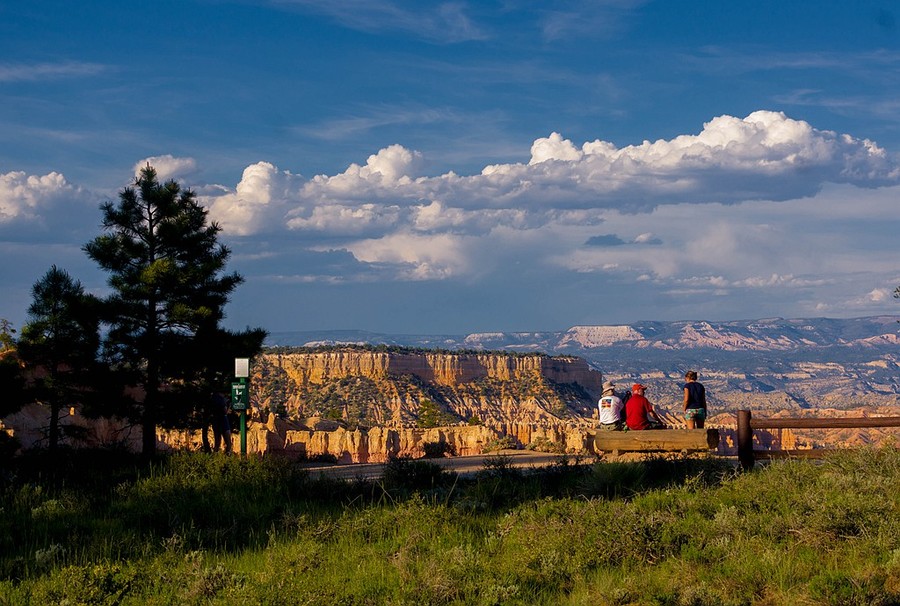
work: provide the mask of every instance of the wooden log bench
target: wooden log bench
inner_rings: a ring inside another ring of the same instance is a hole
[[[670,429],[635,431],[612,431],[600,429],[595,431],[594,448],[596,453],[611,453],[614,457],[623,452],[689,452],[704,451],[715,449],[719,442],[719,433],[717,429],[709,428],[702,429]]]

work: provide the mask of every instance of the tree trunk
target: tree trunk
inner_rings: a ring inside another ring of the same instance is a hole
[[[142,419],[142,453],[145,458],[153,458],[156,454],[156,446],[157,442],[156,437],[156,393],[151,393],[149,390],[145,397]]]
[[[142,452],[145,457],[152,458],[156,455],[156,423],[147,419],[146,414],[142,426]]]
[[[48,436],[48,446],[51,453],[57,449],[59,441],[59,417],[61,405],[57,402],[50,402],[50,414]]]
[[[156,454],[156,432],[158,403],[157,398],[160,387],[160,373],[158,353],[159,334],[156,297],[151,295],[147,305],[148,319],[146,332],[148,339],[146,352],[147,368],[147,380],[145,386],[145,396],[142,423],[142,453],[145,458],[154,458]],[[155,252],[151,257],[151,263],[155,256]]]
[[[156,430],[158,415],[159,372],[155,360],[149,360],[147,371],[148,378],[145,388],[145,394],[142,421],[142,453],[145,458],[154,458],[156,454]]]

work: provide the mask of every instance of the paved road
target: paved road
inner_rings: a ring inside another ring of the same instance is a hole
[[[464,474],[473,473],[481,470],[485,467],[485,463],[500,456],[508,458],[509,465],[516,468],[538,468],[547,466],[558,462],[566,456],[570,462],[575,461],[575,456],[517,450],[506,450],[493,453],[480,455],[427,459],[418,459],[437,464],[448,471]],[[348,480],[359,479],[374,479],[383,476],[384,464],[350,464],[309,467],[311,474],[321,474],[329,477]],[[583,457],[581,461],[588,461]]]

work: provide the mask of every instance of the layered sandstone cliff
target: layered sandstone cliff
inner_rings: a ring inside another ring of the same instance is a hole
[[[321,384],[329,380],[351,377],[366,377],[372,379],[384,379],[391,376],[412,375],[424,381],[446,386],[454,386],[483,379],[492,379],[500,381],[512,381],[536,375],[560,384],[578,384],[592,395],[600,395],[602,380],[601,373],[590,368],[585,360],[573,356],[555,357],[540,355],[433,353],[398,353],[352,349],[348,350],[265,354],[264,358],[282,368],[297,385],[312,383]]]
[[[289,418],[322,417],[343,421],[351,428],[362,426],[414,427],[421,424],[425,407],[435,405],[440,417],[438,424],[449,425],[474,421],[491,426],[516,422],[537,423],[547,422],[562,423],[590,417],[602,387],[602,375],[580,358],[498,353],[459,353],[407,350],[392,352],[350,347],[334,349],[269,353],[259,357],[253,380],[260,410],[282,410]]]

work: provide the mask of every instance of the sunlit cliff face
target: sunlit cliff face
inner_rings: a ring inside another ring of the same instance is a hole
[[[521,356],[497,354],[424,353],[417,354],[357,351],[336,351],[316,353],[268,354],[267,358],[280,366],[298,383],[321,383],[328,379],[356,376],[378,379],[391,375],[412,374],[425,381],[433,381],[442,385],[454,386],[484,378],[508,381],[525,376],[539,375],[559,383],[577,383],[590,393],[600,395],[602,380],[602,374],[589,368],[584,360],[574,357],[554,358],[538,355]]]
[[[493,353],[471,354],[425,352],[390,352],[354,350],[266,354],[263,362],[287,384],[280,395],[288,412],[298,417],[321,416],[342,420],[354,425],[414,426],[419,422],[420,408],[426,400],[435,403],[445,416],[447,424],[464,423],[474,419],[493,425],[523,422],[557,423],[566,419],[590,419],[601,389],[602,375],[580,358]]]

